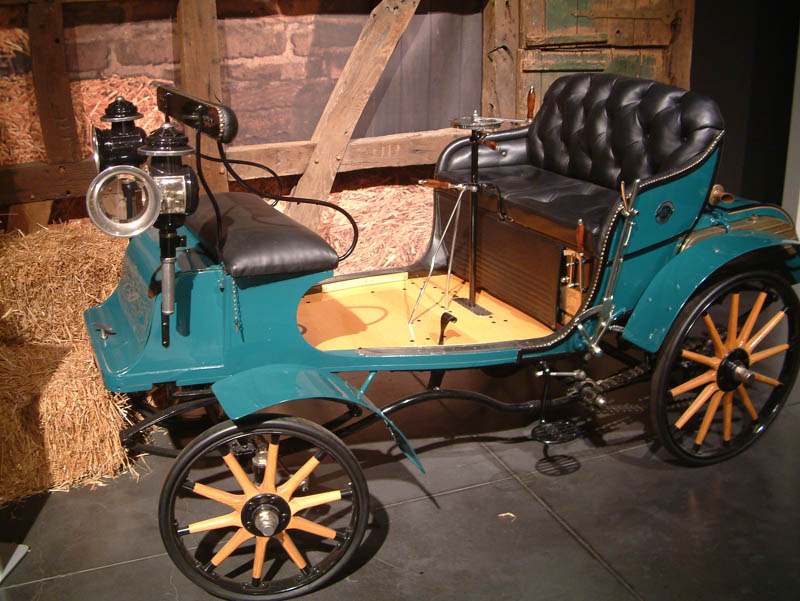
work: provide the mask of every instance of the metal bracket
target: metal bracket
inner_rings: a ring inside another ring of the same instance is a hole
[[[91,325],[97,329],[100,333],[100,338],[105,341],[109,335],[116,335],[116,332],[111,328],[101,323],[97,322],[92,322]]]

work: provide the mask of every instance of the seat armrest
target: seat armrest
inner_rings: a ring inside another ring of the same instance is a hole
[[[479,167],[491,167],[524,164],[529,163],[527,151],[527,137],[530,124],[522,127],[494,132],[485,138],[498,144],[500,150],[493,150],[483,145],[479,146]],[[436,167],[436,174],[459,169],[469,169],[471,165],[471,150],[469,137],[463,137],[456,140],[447,145],[439,157]],[[505,151],[505,156],[500,152]]]

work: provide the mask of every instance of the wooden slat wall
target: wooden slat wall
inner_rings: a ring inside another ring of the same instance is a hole
[[[345,152],[361,114],[399,40],[417,8],[420,0],[383,0],[372,12],[339,78],[312,137],[314,148],[309,162],[292,196],[306,198],[327,198]],[[321,207],[309,204],[293,204],[287,210],[287,214],[315,231],[321,216]]]
[[[436,130],[446,127],[454,117],[469,114],[475,109],[480,109],[481,79],[481,3],[476,0],[461,2],[447,2],[423,0],[399,42],[363,112],[362,116],[354,132],[354,138],[372,137],[404,132]]]
[[[519,46],[519,2],[507,2],[503,0],[488,0],[483,11],[483,57],[482,61],[483,79],[481,94],[481,114],[485,116],[500,117],[514,117],[518,83],[517,81],[516,57]]]

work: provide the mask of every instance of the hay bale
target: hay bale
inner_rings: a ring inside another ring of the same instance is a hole
[[[359,241],[353,254],[337,268],[336,275],[392,267],[400,267],[412,264],[423,256],[428,247],[433,221],[433,195],[430,189],[417,185],[385,185],[338,192],[329,195],[328,200],[340,206],[352,214],[359,228]],[[349,223],[339,212],[324,208],[318,233],[324,238],[340,253],[347,249],[352,239],[352,230]]]
[[[106,237],[86,221],[49,227],[26,236],[14,232],[0,237],[0,503],[50,489],[91,482],[113,475],[129,464],[119,439],[119,432],[125,425],[126,402],[123,397],[107,392],[95,364],[82,317],[83,310],[106,299],[119,280],[126,241]]]
[[[119,432],[126,424],[124,399],[107,391],[93,362],[91,345],[87,340],[70,344],[46,345],[42,344],[0,345],[0,505],[8,501],[51,489],[86,483],[96,483],[101,478],[111,476],[128,465],[128,459],[119,439]]]
[[[113,75],[108,77],[82,80],[71,82],[70,87],[80,143],[83,151],[83,156],[89,156],[91,148],[91,131],[92,125],[102,129],[108,128],[108,124],[101,121],[107,105],[120,95],[136,105],[143,118],[137,120],[135,124],[149,133],[159,127],[165,120],[164,114],[159,111],[157,106],[156,89],[159,84],[172,82],[162,82],[146,76],[132,77],[122,77]]]
[[[57,225],[26,235],[15,232],[0,236],[0,344],[18,344],[26,342],[43,343],[61,343],[87,339],[82,313],[87,308],[103,301],[111,294],[120,278],[122,261],[127,241],[106,236],[86,220]]]

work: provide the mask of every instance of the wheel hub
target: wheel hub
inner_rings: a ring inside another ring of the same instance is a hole
[[[246,502],[241,511],[242,526],[250,533],[260,537],[266,537],[273,536],[285,530],[291,519],[291,511],[288,503],[281,497],[275,494],[267,493],[254,496]]]
[[[729,352],[722,360],[717,371],[717,384],[721,390],[727,392],[732,391],[738,388],[740,384],[749,382],[753,377],[752,373],[749,369],[750,365],[750,358],[749,353],[740,347]]]

